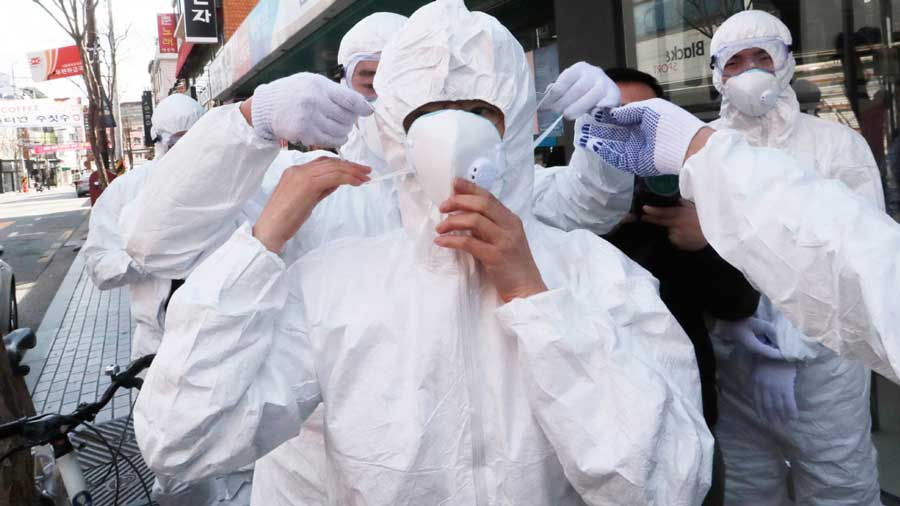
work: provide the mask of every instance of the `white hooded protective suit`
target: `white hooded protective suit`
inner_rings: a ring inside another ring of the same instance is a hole
[[[120,222],[127,223],[133,220],[131,203],[137,198],[156,162],[152,161],[135,168],[114,180],[92,209],[88,237],[83,249],[89,274],[99,289],[104,290],[127,285],[131,293],[131,309],[136,325],[131,354],[133,359],[155,352],[162,338],[164,317],[164,305],[170,294],[171,281],[154,276],[135,263],[126,251]],[[174,94],[162,100],[153,114],[152,136],[164,138],[189,129],[206,112],[195,100],[180,94]]]
[[[713,333],[719,359],[719,420],[715,430],[726,462],[726,504],[733,505],[781,504],[787,500],[785,482],[788,470],[783,461],[790,461],[798,504],[834,505],[855,504],[864,505],[881,504],[875,450],[870,437],[869,373],[861,361],[845,358],[803,336],[766,298],[778,296],[765,290],[755,317],[771,322],[778,331],[776,344],[787,360],[798,363],[794,391],[801,416],[786,424],[770,423],[754,414],[748,354],[731,353],[730,336]],[[775,60],[776,76],[781,92],[773,108],[761,116],[749,116],[732,104],[719,67],[714,70],[714,84],[723,95],[720,119],[710,125],[717,129],[732,129],[741,132],[752,145],[779,148],[825,178],[839,181],[881,210],[885,207],[878,168],[865,140],[851,129],[800,112],[797,98],[790,85],[795,65],[793,56],[786,52],[786,61]],[[714,56],[725,48],[753,47],[764,40],[777,40],[789,47],[792,35],[782,22],[764,11],[744,11],[729,18],[715,33],[710,47]],[[713,218],[725,222],[745,222],[761,227],[746,215],[721,212]],[[792,208],[769,205],[769,213],[792,213]],[[782,251],[773,248],[764,255],[781,257]],[[768,189],[754,196],[762,200],[768,199]],[[753,240],[753,235],[745,231],[741,243]],[[705,233],[709,222],[703,223]]]
[[[389,163],[394,170],[405,169],[403,118],[416,107],[433,101],[479,99],[496,105],[505,114],[509,174],[500,199],[523,218],[534,255],[550,292],[499,306],[496,292],[469,256],[433,246],[437,212],[425,199],[415,177],[405,179],[398,189],[403,227],[376,237],[333,242],[307,255],[289,269],[242,228],[195,270],[172,302],[166,340],[139,399],[136,422],[139,439],[150,466],[163,473],[195,478],[258,460],[256,475],[290,469],[304,458],[281,443],[297,435],[301,423],[320,403],[324,404],[329,502],[337,504],[698,504],[709,483],[711,441],[702,418],[696,365],[690,343],[658,298],[653,278],[589,232],[562,233],[538,223],[532,216],[531,114],[534,105],[524,53],[511,34],[486,14],[468,12],[460,1],[440,1],[422,8],[384,52],[376,84],[380,94],[378,114]],[[254,487],[254,504],[277,504],[296,483],[272,480],[272,488]]]

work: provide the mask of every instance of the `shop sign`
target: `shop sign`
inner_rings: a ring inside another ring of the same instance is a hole
[[[685,31],[641,41],[637,43],[637,63],[638,69],[655,77],[661,84],[682,82],[699,79],[711,76],[709,46],[711,40],[695,29]]]
[[[81,126],[85,120],[81,104],[75,99],[31,99],[29,100],[0,100],[0,127],[15,128],[28,128]]]
[[[178,51],[177,40],[175,36],[176,22],[177,22],[175,13],[157,14],[158,36],[158,46],[160,54],[177,54]]]
[[[65,47],[36,52],[28,53],[27,57],[30,63],[32,78],[33,82],[41,82],[56,79],[78,76],[83,74],[83,66],[77,46],[73,45]]]
[[[154,142],[151,133],[152,125],[153,103],[152,92],[150,91],[144,91],[142,94],[141,106],[142,110],[142,117],[144,140],[144,145],[147,147],[153,146]]]
[[[185,30],[185,42],[192,43],[218,43],[218,35],[216,21],[216,15],[215,0],[182,0],[182,8]]]
[[[88,143],[66,143],[68,144],[45,145],[35,145],[32,149],[35,154],[43,154],[54,153],[64,151],[87,151],[91,150],[91,145]]]

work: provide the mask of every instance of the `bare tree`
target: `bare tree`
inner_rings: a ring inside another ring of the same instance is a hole
[[[106,172],[111,167],[109,135],[102,120],[105,104],[109,103],[106,83],[101,72],[102,51],[97,35],[95,11],[100,0],[32,0],[35,4],[44,10],[58,26],[71,37],[78,50],[84,70],[83,77],[88,98],[88,120],[89,128],[87,134],[99,172],[99,179],[104,188],[109,184]]]
[[[734,13],[752,8],[752,0],[723,0],[715,2],[714,8],[710,10],[709,0],[683,0],[684,9],[679,13],[685,24],[701,33],[708,38],[712,38],[717,24],[722,22]]]
[[[122,44],[127,38],[131,28],[131,24],[127,26],[121,35],[117,35],[115,29],[112,7],[112,0],[106,0],[107,8],[107,20],[106,31],[104,34],[105,46],[101,51],[101,62],[103,66],[103,72],[105,88],[109,93],[107,100],[107,105],[111,111],[118,106],[118,81],[117,68],[119,60],[119,50]],[[115,153],[117,140],[116,136],[112,136],[111,141],[111,152]],[[119,131],[123,133],[121,125],[119,125]],[[120,121],[119,117],[116,121]]]

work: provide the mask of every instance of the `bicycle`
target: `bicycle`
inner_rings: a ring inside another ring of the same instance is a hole
[[[52,447],[56,468],[61,476],[67,497],[73,506],[94,506],[94,499],[78,459],[77,451],[69,437],[80,425],[89,429],[107,449],[111,459],[110,466],[116,470],[116,486],[114,504],[118,504],[119,494],[119,474],[118,461],[121,457],[135,474],[140,482],[145,502],[139,503],[147,506],[155,504],[151,497],[150,488],[145,482],[135,462],[121,451],[125,428],[117,448],[113,447],[105,436],[92,423],[100,411],[109,403],[120,388],[141,388],[143,381],[138,375],[150,366],[155,355],[148,355],[131,362],[123,373],[118,366],[107,367],[106,374],[111,377],[111,383],[97,402],[82,403],[70,414],[46,414],[22,418],[0,425],[0,438],[22,437],[26,442],[0,456],[0,462],[20,451],[47,445]],[[53,504],[49,485],[36,480],[42,501]],[[17,360],[22,359],[19,353]]]

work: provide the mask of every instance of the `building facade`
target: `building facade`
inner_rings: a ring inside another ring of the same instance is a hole
[[[124,102],[120,104],[120,109],[121,121],[120,126],[122,130],[122,148],[127,165],[129,169],[142,164],[152,157],[153,148],[144,145],[144,133],[142,107],[141,101],[136,102]]]
[[[161,54],[157,53],[156,57],[150,63],[148,70],[150,75],[151,89],[154,99],[154,106],[163,98],[169,95],[176,81],[176,77],[177,55],[169,54]]]

